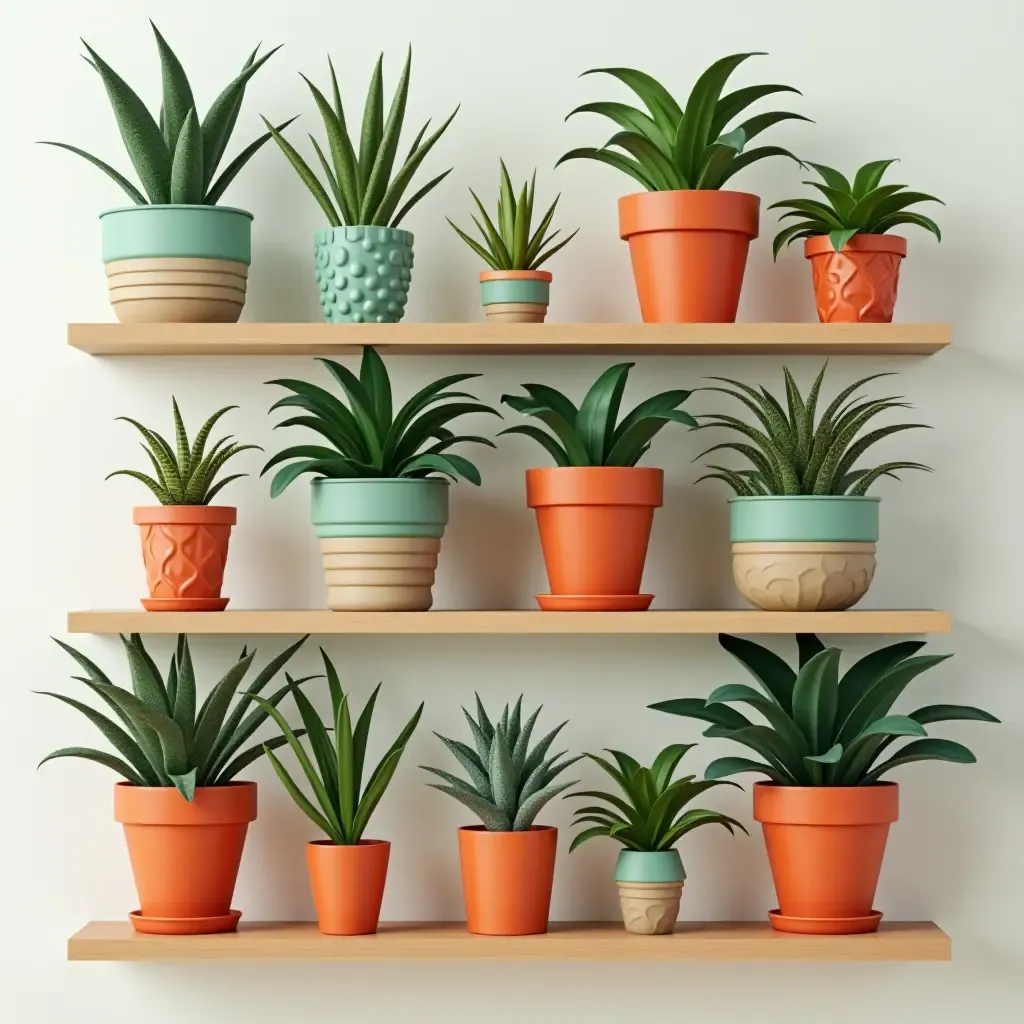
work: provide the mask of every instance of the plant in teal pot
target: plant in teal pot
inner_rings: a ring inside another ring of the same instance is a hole
[[[402,202],[418,168],[458,112],[454,112],[428,136],[429,120],[419,131],[402,161],[396,164],[408,97],[411,61],[411,48],[385,119],[382,54],[377,61],[365,103],[358,152],[349,133],[335,70],[329,57],[332,100],[304,75],[324,124],[330,160],[317,140],[310,137],[327,186],[292,145],[267,122],[273,137],[326,216],[329,227],[317,231],[314,239],[315,273],[320,292],[320,304],[325,320],[334,323],[395,323],[404,317],[413,266],[413,233],[398,227],[408,212],[450,173],[451,168],[437,175]]]

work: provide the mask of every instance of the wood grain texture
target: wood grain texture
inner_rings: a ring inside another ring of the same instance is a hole
[[[128,922],[91,922],[68,941],[69,961],[385,961],[440,960],[543,961],[811,960],[822,961],[950,961],[951,939],[930,922],[884,922],[876,934],[841,936],[804,936],[775,932],[767,922],[690,922],[679,925],[673,935],[651,936],[628,934],[620,922],[553,923],[546,935],[512,937],[475,936],[468,933],[463,922],[385,923],[375,936],[330,937],[320,934],[314,922],[242,922],[237,933],[205,936],[136,935]]]

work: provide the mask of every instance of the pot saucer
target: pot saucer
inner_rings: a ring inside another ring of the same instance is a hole
[[[877,930],[883,914],[876,911],[862,917],[840,918],[807,918],[782,915],[777,909],[768,913],[771,924],[776,930],[793,933],[826,935],[833,934],[857,934],[873,932]]]
[[[146,610],[152,612],[185,612],[220,611],[225,610],[230,598],[178,598],[164,599],[142,598],[141,603]]]
[[[168,935],[190,935],[211,934],[236,931],[241,912],[232,909],[227,915],[191,918],[173,918],[145,917],[138,911],[131,912],[128,917],[136,933]]]
[[[616,595],[562,595],[538,594],[536,599],[541,609],[547,611],[593,611],[604,612],[627,611],[647,611],[655,596],[650,594]]]

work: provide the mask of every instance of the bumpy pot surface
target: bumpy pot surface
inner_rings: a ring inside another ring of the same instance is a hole
[[[345,846],[323,841],[307,843],[307,861],[320,932],[333,935],[354,935],[375,933],[377,929],[386,880],[390,851],[390,842],[378,840],[361,840],[357,845]]]
[[[822,323],[850,322],[889,323],[892,319],[897,296],[900,265],[907,252],[907,240],[898,235],[854,235],[840,252],[836,252],[828,236],[816,236],[805,240],[805,256],[810,260],[817,312]]]
[[[402,229],[379,226],[350,226],[317,230],[314,243],[315,276],[320,292],[320,303],[324,319],[330,323],[397,323],[403,318],[408,297],[413,265],[413,234]]]

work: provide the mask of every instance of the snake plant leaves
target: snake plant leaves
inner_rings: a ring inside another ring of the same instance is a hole
[[[727,684],[716,689],[705,702],[690,697],[650,704],[650,708],[713,724],[704,734],[730,739],[756,752],[763,760],[729,756],[712,761],[705,770],[705,780],[719,780],[738,773],[758,772],[780,785],[815,786],[873,785],[890,769],[920,760],[943,760],[959,763],[974,763],[974,754],[959,743],[931,737],[924,726],[952,720],[998,723],[992,714],[967,705],[928,705],[906,715],[892,712],[893,705],[912,680],[949,656],[914,656],[923,644],[903,641],[869,653],[841,675],[839,671],[841,649],[824,645],[813,633],[798,636],[799,669],[793,670],[765,647],[722,634],[718,638],[724,648],[737,656],[766,689],[767,699],[748,686]],[[768,724],[753,725],[741,715],[731,720],[722,716],[728,702],[744,702],[759,712]],[[903,737],[911,740],[884,761],[880,756]]]

